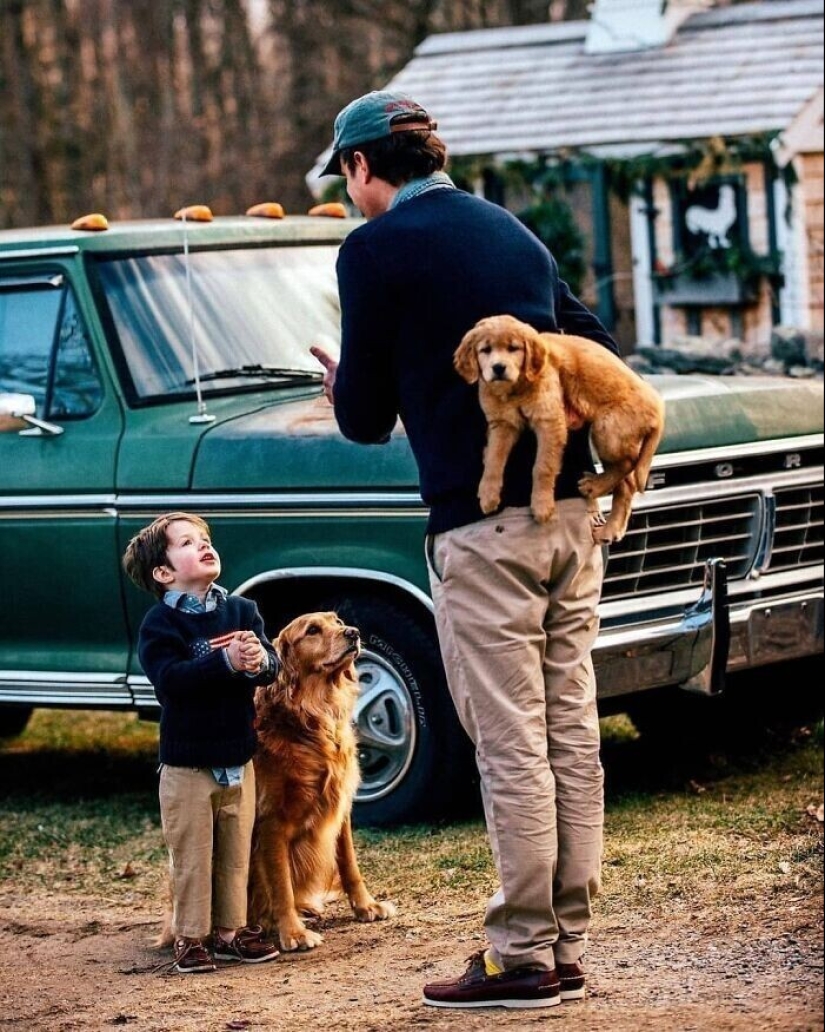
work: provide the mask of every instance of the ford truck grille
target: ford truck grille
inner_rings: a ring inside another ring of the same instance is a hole
[[[757,553],[763,508],[762,495],[754,494],[634,511],[626,534],[622,541],[611,546],[602,598],[610,600],[683,589],[703,583],[705,560],[716,557],[726,559],[728,580],[743,578],[751,568]]]
[[[772,572],[787,570],[806,565],[823,562],[823,485],[819,484],[790,488],[776,489],[775,494],[776,513],[773,541],[768,568]]]

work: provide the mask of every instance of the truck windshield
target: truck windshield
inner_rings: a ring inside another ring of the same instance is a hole
[[[202,378],[203,391],[281,386],[291,382],[306,382],[322,370],[307,349],[317,342],[337,355],[340,337],[340,316],[335,269],[337,246],[319,245],[191,252],[188,276],[183,254],[164,254],[103,260],[97,267],[136,395],[140,400],[193,393],[196,373]]]

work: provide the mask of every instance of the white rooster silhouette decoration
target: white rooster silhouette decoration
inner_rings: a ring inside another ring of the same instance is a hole
[[[717,206],[711,209],[696,205],[689,206],[685,213],[685,224],[691,234],[706,234],[708,245],[711,249],[725,249],[731,246],[729,233],[737,218],[734,186],[724,183],[719,189]]]

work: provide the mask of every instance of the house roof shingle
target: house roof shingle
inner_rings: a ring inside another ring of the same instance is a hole
[[[585,54],[586,22],[548,24],[435,35],[427,38],[387,88],[412,94],[439,121],[439,131],[454,156],[550,153],[563,148],[578,148],[606,156],[653,152],[685,140],[718,135],[738,137],[783,130],[823,83],[823,0],[758,0],[752,3],[709,10],[689,17],[666,47],[623,53]]]

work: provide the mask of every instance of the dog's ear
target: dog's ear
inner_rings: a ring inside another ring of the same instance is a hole
[[[476,342],[475,335],[471,330],[463,338],[454,355],[454,366],[459,375],[469,384],[475,384],[479,378],[479,370],[476,352]]]
[[[547,364],[548,358],[545,344],[538,333],[530,333],[524,335],[525,353],[524,377],[530,383],[537,381],[541,376]]]
[[[277,682],[287,702],[291,701],[299,680],[299,671],[293,648],[288,635],[282,631],[274,642],[274,646],[280,661],[280,667]]]

